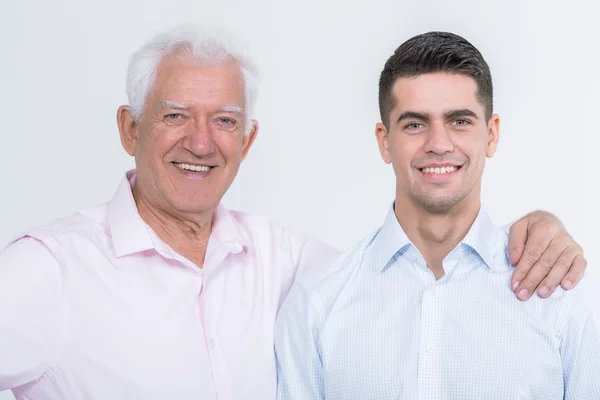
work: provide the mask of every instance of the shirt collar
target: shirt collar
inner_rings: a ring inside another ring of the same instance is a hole
[[[376,267],[383,270],[394,257],[403,255],[412,258],[419,258],[418,251],[402,229],[395,214],[394,204],[389,209],[383,224],[371,242],[372,250],[372,256]],[[501,229],[495,226],[485,211],[481,208],[475,220],[467,234],[457,247],[466,246],[477,253],[482,260],[491,270],[496,271],[499,267],[494,263],[494,259],[496,252],[506,247],[503,239],[505,235]]]
[[[211,252],[214,247],[223,246],[227,249],[229,253],[238,253],[247,251],[248,241],[241,225],[235,217],[235,213],[227,209],[220,203],[217,208],[209,242],[207,253]]]
[[[397,253],[405,253],[413,245],[401,227],[395,214],[394,207],[394,203],[389,209],[383,224],[372,241],[372,255],[375,267],[383,270]]]
[[[116,256],[120,257],[156,248],[153,239],[156,235],[140,216],[131,190],[136,178],[135,170],[130,170],[126,174],[114,195],[107,206],[108,223]],[[248,242],[234,213],[226,209],[223,205],[219,204],[217,208],[207,250],[207,256],[217,249],[223,249],[228,253],[239,253],[246,250]]]
[[[506,251],[505,240],[504,242],[505,235],[503,231],[493,223],[483,208],[481,208],[475,220],[467,234],[461,242],[461,244],[467,246],[476,253],[491,270],[496,272],[500,266],[494,262],[497,251]]]
[[[148,250],[155,248],[147,226],[139,214],[131,189],[135,181],[135,170],[131,170],[126,173],[113,197],[108,204],[107,209],[108,223],[116,256],[120,257]]]

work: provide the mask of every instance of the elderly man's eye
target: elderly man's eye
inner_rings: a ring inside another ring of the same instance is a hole
[[[219,117],[215,119],[215,123],[217,127],[218,128],[224,130],[233,130],[237,127],[237,123],[234,119],[227,117]]]

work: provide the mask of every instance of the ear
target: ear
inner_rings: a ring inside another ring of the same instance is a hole
[[[122,145],[125,150],[129,155],[134,156],[137,140],[137,124],[134,118],[129,106],[120,106],[117,112],[117,122],[120,134],[120,137]]]
[[[488,142],[487,146],[486,155],[489,158],[493,157],[496,151],[499,142],[500,124],[500,119],[498,115],[494,113],[488,122]]]
[[[254,120],[252,120],[252,127],[249,133],[244,135],[243,137],[242,148],[242,159],[243,161],[246,157],[258,133],[259,127],[258,121]]]
[[[389,131],[382,122],[376,124],[375,134],[381,156],[383,160],[386,164],[391,164],[391,156],[389,148]]]

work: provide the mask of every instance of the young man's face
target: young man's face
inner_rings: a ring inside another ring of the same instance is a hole
[[[446,213],[465,199],[479,203],[481,180],[486,157],[492,157],[497,147],[499,131],[499,116],[493,115],[487,122],[484,107],[477,99],[477,85],[475,80],[465,75],[445,73],[432,73],[411,77],[402,77],[396,81],[392,91],[396,103],[389,116],[389,129],[378,123],[376,132],[381,155],[385,162],[393,165],[397,183],[397,196],[403,196],[431,213]]]

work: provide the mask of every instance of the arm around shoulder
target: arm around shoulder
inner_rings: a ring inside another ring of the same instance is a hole
[[[45,245],[33,238],[27,237],[14,242],[0,254],[0,390],[11,389],[40,378],[59,354],[63,323],[62,306],[62,276],[59,263]]]

